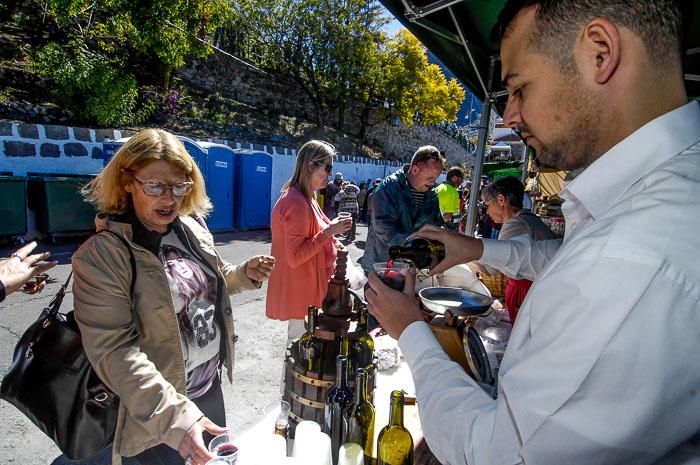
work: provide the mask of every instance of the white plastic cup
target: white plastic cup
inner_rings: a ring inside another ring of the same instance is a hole
[[[361,446],[355,443],[346,443],[340,446],[338,458],[338,465],[364,465],[364,455],[363,450]]]
[[[333,465],[331,439],[329,435],[325,433],[321,432],[316,435],[317,446],[317,450],[316,465]]]
[[[319,434],[322,432],[320,426],[317,422],[306,420],[308,421],[301,421],[297,426],[295,432],[295,436],[293,445],[292,456],[301,459],[302,462],[306,463],[307,458],[311,460],[316,454],[316,442]]]

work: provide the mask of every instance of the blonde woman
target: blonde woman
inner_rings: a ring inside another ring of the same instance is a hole
[[[225,262],[215,250],[213,239],[201,218],[211,210],[211,204],[205,193],[204,180],[196,164],[176,137],[166,131],[149,129],[137,134],[124,144],[98,177],[84,189],[84,194],[100,211],[96,219],[97,234],[85,242],[73,256],[75,316],[81,331],[86,352],[101,379],[120,397],[119,419],[114,441],[113,463],[119,463],[122,456],[135,458],[141,464],[204,464],[213,456],[207,451],[205,439],[225,431],[225,413],[219,377],[219,368],[225,365],[231,382],[235,337],[229,294],[260,287],[274,269],[274,257],[256,256],[237,266]]]
[[[333,272],[339,243],[333,236],[348,231],[352,225],[352,219],[328,219],[315,199],[314,192],[325,187],[333,170],[334,147],[328,142],[313,140],[303,145],[297,155],[294,174],[283,187],[281,196],[273,209],[271,221],[272,239],[272,254],[276,260],[277,266],[270,279],[267,295],[267,317],[288,322],[288,340],[294,340],[304,333],[304,319],[309,305],[321,306],[328,282]]]

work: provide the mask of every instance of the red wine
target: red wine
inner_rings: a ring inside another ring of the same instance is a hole
[[[225,443],[216,447],[214,452],[218,456],[223,457],[227,457],[232,455],[238,452],[238,447],[231,443]]]
[[[405,281],[405,276],[401,273],[396,271],[386,270],[382,277],[382,281],[388,286],[395,290],[402,291],[404,287]]]
[[[391,270],[393,267],[395,260],[394,258],[390,258],[387,262],[386,264],[386,268],[389,270]]]

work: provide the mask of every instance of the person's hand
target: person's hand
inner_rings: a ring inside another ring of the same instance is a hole
[[[397,291],[385,285],[376,273],[372,272],[369,276],[369,288],[365,292],[369,312],[374,315],[389,335],[397,340],[408,325],[416,321],[423,321],[422,313],[415,297],[416,268],[410,267],[407,273],[403,292]]]
[[[275,267],[275,259],[273,256],[263,255],[258,255],[250,258],[246,263],[246,269],[245,267],[246,276],[252,280],[261,282],[268,279]]]
[[[408,237],[420,237],[426,239],[438,241],[444,244],[445,248],[445,258],[433,268],[429,271],[429,275],[435,275],[443,272],[456,265],[470,262],[479,259],[483,253],[483,242],[479,239],[472,238],[468,236],[431,225],[426,225]]]
[[[478,273],[486,276],[490,276],[491,275],[487,268],[485,266],[480,263],[476,261],[472,261],[472,262],[467,263],[467,265],[472,272],[476,275]]]
[[[215,436],[228,432],[226,428],[218,426],[206,417],[202,417],[189,428],[178,446],[178,452],[186,461],[190,457],[192,465],[205,465],[207,461],[213,459],[214,455],[209,452],[204,443],[202,435],[204,430]]]
[[[327,227],[324,232],[327,232],[327,235],[334,235],[344,233],[350,230],[352,226],[352,218],[350,217],[340,218],[342,217],[336,217]]]
[[[51,255],[47,252],[39,254],[30,255],[38,244],[34,241],[19,249],[8,258],[0,261],[0,282],[2,282],[5,288],[6,296],[17,290],[35,276],[47,271],[55,266],[58,262],[39,263]],[[27,292],[32,293],[40,292],[45,286],[45,282],[41,282],[27,288]]]

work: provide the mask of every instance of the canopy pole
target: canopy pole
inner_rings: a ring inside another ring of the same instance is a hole
[[[485,149],[491,111],[493,104],[493,97],[488,93],[486,93],[483,106],[478,135],[478,141],[476,155],[476,160],[472,174],[472,186],[469,199],[468,208],[468,213],[466,225],[465,234],[473,237],[475,233],[477,210],[481,181],[482,168],[485,156]],[[497,56],[491,56],[490,59],[488,79],[488,89],[492,88],[495,63],[498,58]]]

